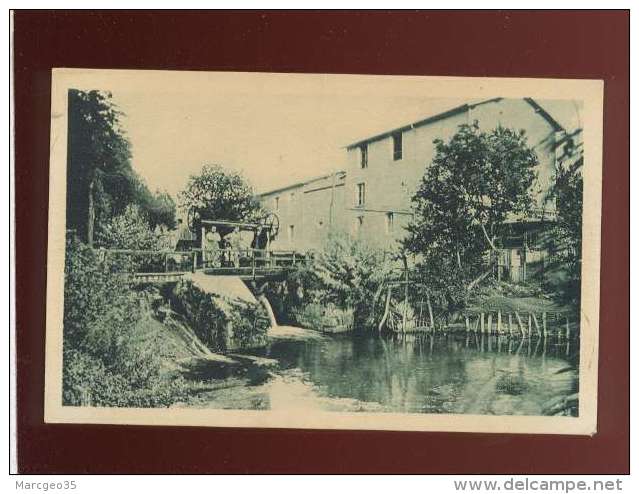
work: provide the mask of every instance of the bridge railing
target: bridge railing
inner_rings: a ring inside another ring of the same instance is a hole
[[[132,271],[144,273],[161,273],[193,271],[195,268],[195,255],[193,251],[154,250],[134,249],[98,249],[98,255],[104,257],[108,257],[113,260],[118,261],[122,269],[126,271]]]
[[[98,249],[99,255],[121,260],[122,269],[140,274],[193,272],[200,269],[220,271],[220,272],[237,270],[255,272],[286,269],[308,262],[311,257],[295,251],[282,251],[247,248],[245,249],[195,249],[187,251],[122,249]]]
[[[286,269],[292,267],[308,262],[310,258],[305,255],[295,251],[282,251],[248,248],[243,249],[218,249],[208,250],[196,249],[196,269],[202,268],[221,272],[239,270],[245,271],[250,270],[254,272],[258,271]]]

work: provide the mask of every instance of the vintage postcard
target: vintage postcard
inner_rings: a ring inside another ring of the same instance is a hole
[[[570,434],[596,434],[601,197],[603,82],[575,80],[259,73],[54,69],[52,84],[45,416],[48,423],[77,423]]]

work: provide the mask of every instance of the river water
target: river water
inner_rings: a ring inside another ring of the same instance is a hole
[[[218,408],[249,409],[291,409],[420,413],[454,413],[508,415],[541,415],[547,412],[548,404],[560,397],[576,393],[578,386],[578,373],[576,366],[578,348],[575,342],[511,339],[504,337],[469,335],[426,335],[398,338],[381,338],[374,336],[321,336],[314,332],[308,337],[273,336],[269,345],[254,355],[276,360],[277,364],[262,373],[252,373],[248,378],[230,380],[227,385],[202,393],[198,406]]]

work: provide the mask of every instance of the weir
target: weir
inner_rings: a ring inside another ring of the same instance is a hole
[[[260,294],[256,297],[247,286],[240,276],[220,275],[216,275],[206,274],[202,272],[186,273],[183,278],[189,280],[206,293],[213,293],[231,299],[239,299],[248,302],[261,304],[267,313],[271,327],[275,329],[278,325],[276,317],[269,301],[264,294]]]
[[[225,297],[231,300],[236,299],[251,303],[258,303],[258,301],[243,281],[239,276],[231,276],[206,274],[202,272],[188,273],[184,275],[184,279],[190,281],[204,292],[215,294]]]

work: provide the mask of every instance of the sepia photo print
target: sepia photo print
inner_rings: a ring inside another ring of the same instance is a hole
[[[596,433],[601,185],[602,83],[595,81],[340,75],[54,69],[52,106],[45,418],[48,422],[582,434]]]

